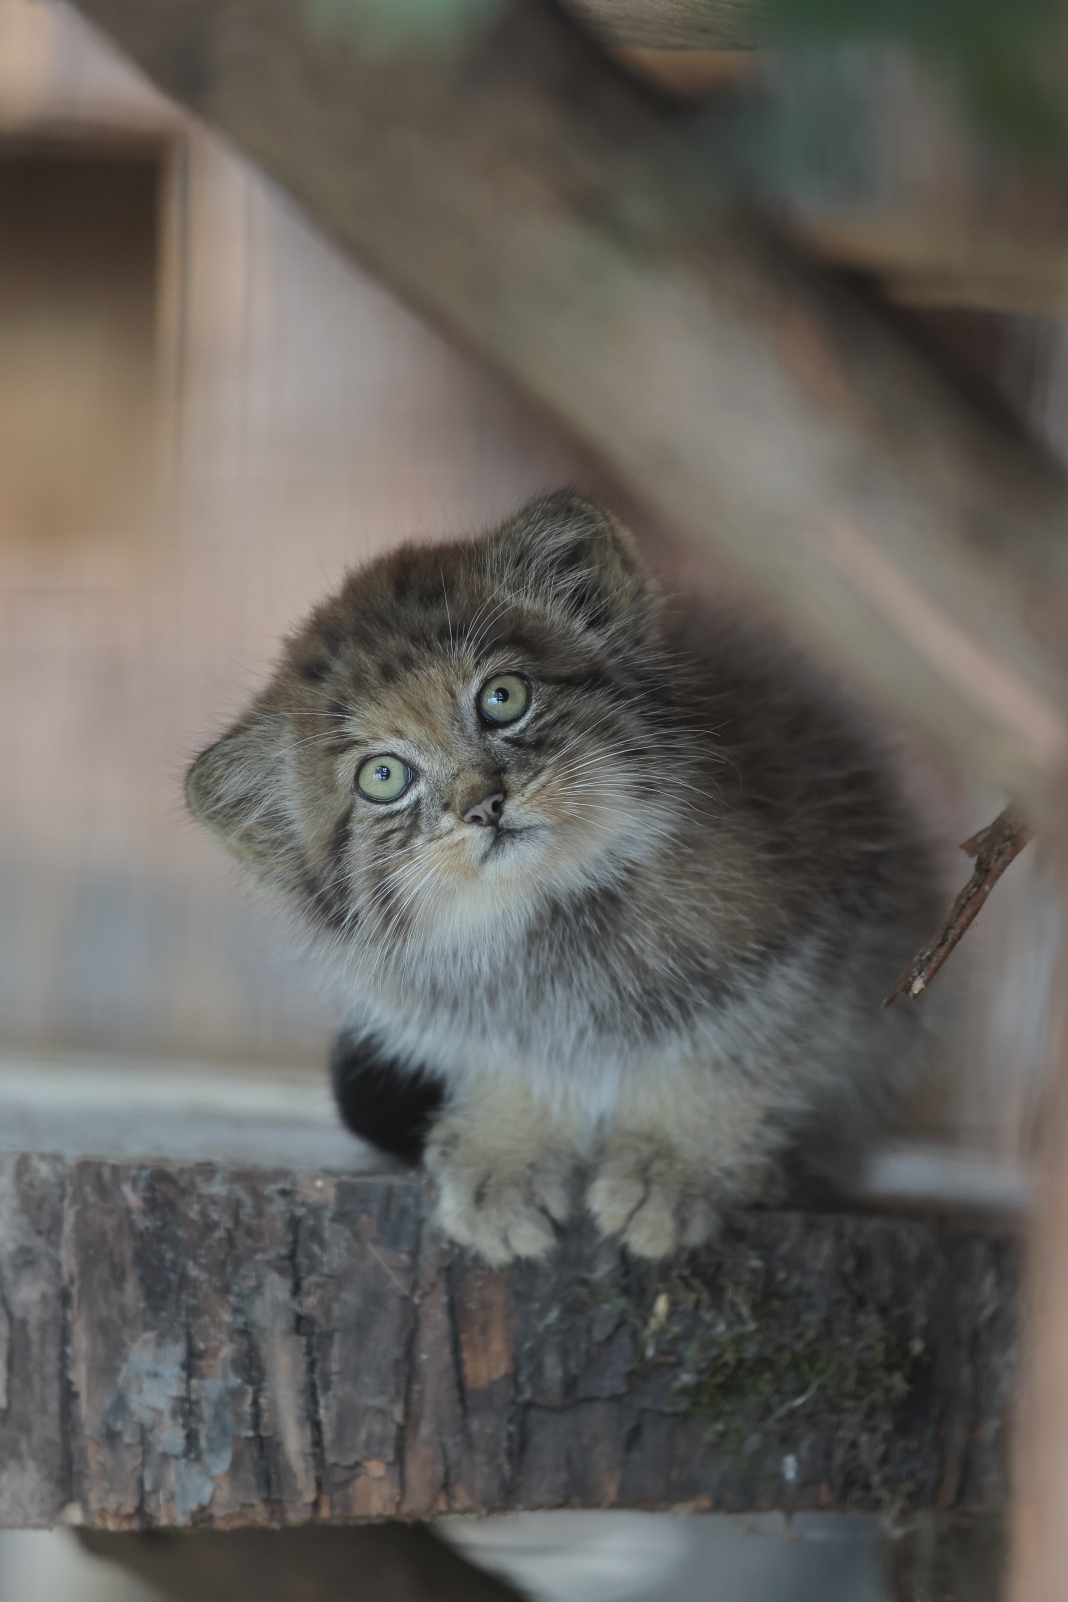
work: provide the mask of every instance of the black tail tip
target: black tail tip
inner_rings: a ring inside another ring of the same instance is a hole
[[[376,1042],[347,1029],[338,1036],[329,1059],[334,1096],[343,1122],[349,1130],[379,1150],[412,1168],[421,1164],[430,1130],[444,1102],[444,1084],[439,1078],[423,1070],[412,1069],[393,1058]]]

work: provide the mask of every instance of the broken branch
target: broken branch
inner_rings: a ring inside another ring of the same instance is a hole
[[[969,880],[958,896],[938,932],[919,952],[899,978],[883,1004],[886,1008],[902,993],[914,999],[924,991],[974,921],[994,886],[1011,863],[1032,838],[1033,830],[1016,806],[1010,803],[993,822],[962,843],[960,849],[975,860],[975,868]]]

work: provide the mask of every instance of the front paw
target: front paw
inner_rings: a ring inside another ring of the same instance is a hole
[[[698,1246],[715,1234],[720,1218],[706,1166],[698,1167],[670,1147],[638,1137],[620,1137],[607,1143],[586,1199],[603,1233],[617,1236],[636,1255],[655,1260],[685,1248]]]
[[[544,1259],[556,1244],[555,1224],[564,1223],[572,1209],[570,1161],[541,1154],[521,1162],[514,1153],[497,1153],[443,1131],[432,1138],[425,1161],[437,1189],[436,1219],[443,1231],[455,1241],[475,1251],[490,1264],[497,1267],[517,1258]]]

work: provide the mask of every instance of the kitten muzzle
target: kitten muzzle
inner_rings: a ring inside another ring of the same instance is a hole
[[[465,807],[461,815],[463,823],[495,828],[499,827],[505,804],[504,791],[496,790],[483,796],[478,800]]]

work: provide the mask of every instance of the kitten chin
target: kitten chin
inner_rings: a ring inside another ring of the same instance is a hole
[[[602,1228],[641,1255],[660,1256],[710,1237],[725,1207],[773,1194],[822,1126],[851,1128],[863,1109],[885,1103],[924,1059],[924,1007],[882,1011],[881,998],[934,920],[938,886],[930,854],[863,719],[800,657],[722,611],[664,605],[617,521],[572,494],[539,501],[487,537],[397,551],[349,577],[289,641],[272,679],[238,723],[194,762],[186,786],[191,808],[254,877],[298,911],[349,988],[351,1020],[334,1059],[342,1115],[359,1134],[407,1161],[426,1156],[444,1229],[492,1262],[545,1254],[582,1196]]]

